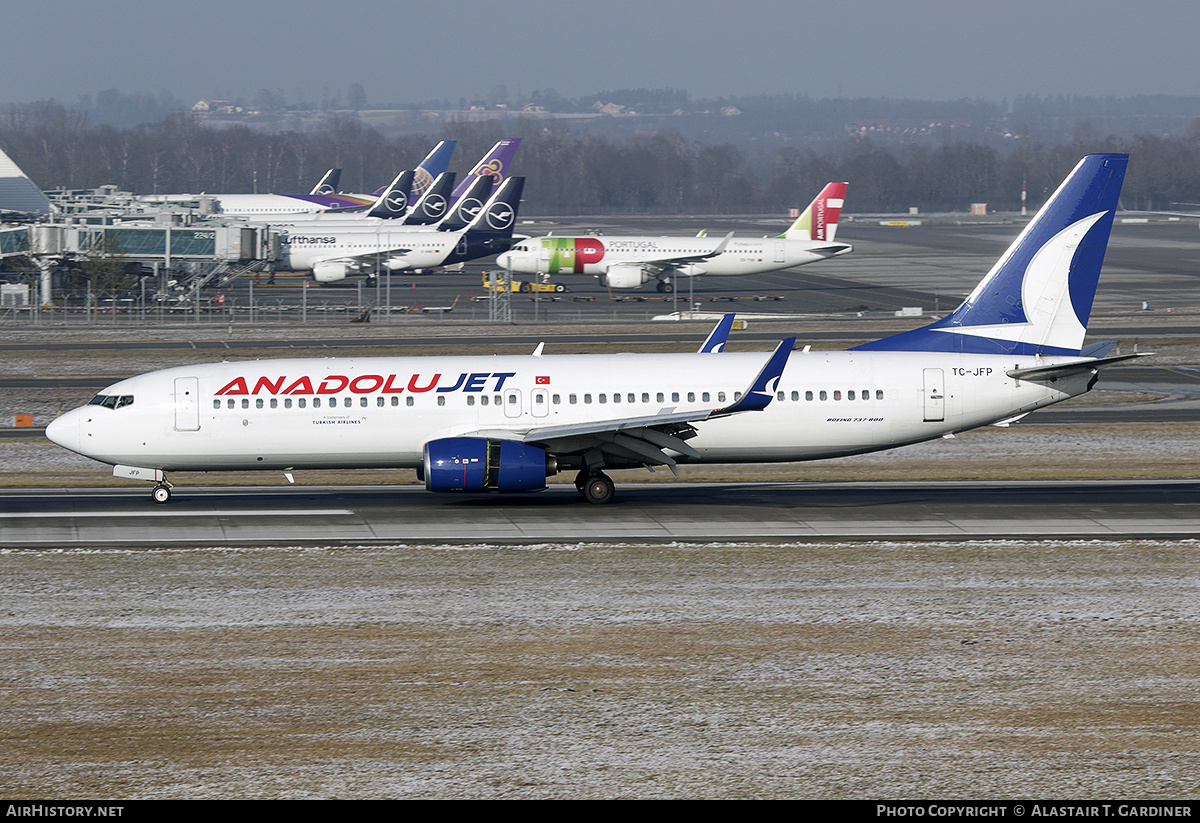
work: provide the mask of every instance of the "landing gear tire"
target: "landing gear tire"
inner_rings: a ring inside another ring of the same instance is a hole
[[[152,496],[155,502],[161,504],[169,503],[171,496],[171,491],[169,487],[165,485],[156,485],[152,492]]]
[[[583,496],[590,504],[606,504],[611,502],[615,493],[615,486],[612,480],[602,472],[598,472],[589,476],[584,485],[582,491]]]
[[[584,469],[578,472],[575,478],[574,484],[577,491],[582,497],[584,494],[584,488],[589,476],[588,470]]]
[[[672,282],[668,281],[660,281],[657,284],[656,288],[661,293],[669,294],[674,292],[674,287]]]

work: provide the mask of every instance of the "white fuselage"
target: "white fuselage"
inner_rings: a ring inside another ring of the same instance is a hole
[[[210,195],[164,194],[139,196],[138,200],[145,202],[174,203],[189,202],[204,197],[211,199],[222,215],[257,220],[268,220],[273,217],[320,213],[335,208],[368,208],[376,199],[369,195],[290,195],[268,194],[214,194]]]
[[[604,275],[615,266],[668,266],[663,275],[694,276],[698,275],[731,276],[758,274],[802,265],[846,253],[852,250],[850,244],[774,237],[748,238],[731,237],[721,251],[714,254],[724,241],[721,237],[693,237],[585,236],[535,238],[523,241],[498,258],[498,264],[519,273]]]
[[[51,424],[46,433],[58,444],[105,463],[165,470],[227,470],[323,468],[420,467],[424,444],[440,438],[463,436],[509,437],[536,428],[722,407],[733,401],[766,361],[764,353],[724,353],[277,360],[190,366],[136,376],[107,388],[102,396],[123,398],[109,406],[89,405],[70,411]],[[848,351],[793,353],[767,409],[696,423],[697,435],[686,442],[700,453],[700,462],[764,462],[810,460],[886,449],[1000,421],[1087,392],[1091,372],[1044,382],[1010,379],[1005,371],[1033,364],[1033,357]],[[678,462],[699,462],[680,455]]]
[[[386,226],[386,221],[379,221],[372,225],[298,226],[281,235],[280,267],[293,271],[312,271],[315,265],[323,261],[353,259],[361,263],[382,266],[394,269],[428,268],[442,264],[459,243],[461,233]]]

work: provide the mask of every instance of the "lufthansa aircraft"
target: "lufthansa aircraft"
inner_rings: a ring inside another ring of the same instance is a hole
[[[338,282],[349,276],[385,269],[392,271],[435,268],[481,258],[506,250],[510,244],[525,177],[509,177],[488,200],[485,193],[493,188],[487,177],[478,177],[472,187],[455,208],[435,228],[400,225],[388,220],[371,222],[361,220],[355,226],[340,222],[333,225],[299,225],[280,235],[280,268],[293,271],[311,271],[315,280],[322,283]]]
[[[656,279],[658,291],[669,293],[675,289],[675,278],[703,275],[727,276],[756,274],[785,269],[845,254],[853,250],[851,245],[834,241],[847,187],[846,183],[830,182],[785,233],[777,237],[739,238],[728,235],[720,239],[703,236],[615,236],[541,237],[523,241],[498,258],[498,265],[523,274],[589,274],[598,276],[602,284],[611,289],[632,289]]]
[[[226,216],[253,219],[265,219],[272,216],[322,213],[327,211],[340,212],[360,210],[370,206],[384,189],[377,190],[373,195],[339,194],[335,190],[341,169],[331,169],[308,195],[252,194],[214,194],[208,196],[214,199],[220,213]],[[423,193],[437,176],[445,172],[457,141],[441,141],[415,169],[412,192],[408,194],[409,199]],[[199,195],[184,194],[140,195],[139,201],[162,203],[194,201]]]
[[[532,356],[299,359],[184,366],[122,380],[50,424],[46,435],[57,444],[112,466],[115,476],[154,481],[154,500],[169,501],[168,471],[276,470],[290,477],[293,469],[402,467],[416,469],[431,492],[528,492],[541,490],[557,471],[576,471],[575,485],[586,500],[602,504],[613,499],[614,486],[606,470],[697,462],[764,462],[809,460],[889,449],[991,424],[1006,425],[1030,412],[1091,390],[1100,367],[1138,355],[1107,356],[1115,343],[1084,344],[1086,328],[1128,158],[1121,153],[1086,156],[959,308],[931,325],[841,352],[793,352],[793,339],[784,340],[771,354],[721,352],[727,322],[694,354],[608,354],[543,356],[540,344]]]

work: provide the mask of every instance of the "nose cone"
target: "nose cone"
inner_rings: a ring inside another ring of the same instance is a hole
[[[84,412],[80,409],[74,409],[58,417],[47,426],[45,434],[51,441],[60,446],[75,452],[80,452],[81,416]]]
[[[508,268],[511,264],[513,260],[513,254],[510,250],[497,255],[497,261],[498,265],[504,268]]]

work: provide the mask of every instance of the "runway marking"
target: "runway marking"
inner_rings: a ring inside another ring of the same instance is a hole
[[[275,516],[322,516],[353,515],[354,511],[343,509],[313,509],[298,510],[243,510],[157,511],[132,512],[126,511],[102,512],[68,512],[0,513],[0,519],[50,519],[122,517],[144,518],[151,517],[206,517],[221,516],[252,517]]]

